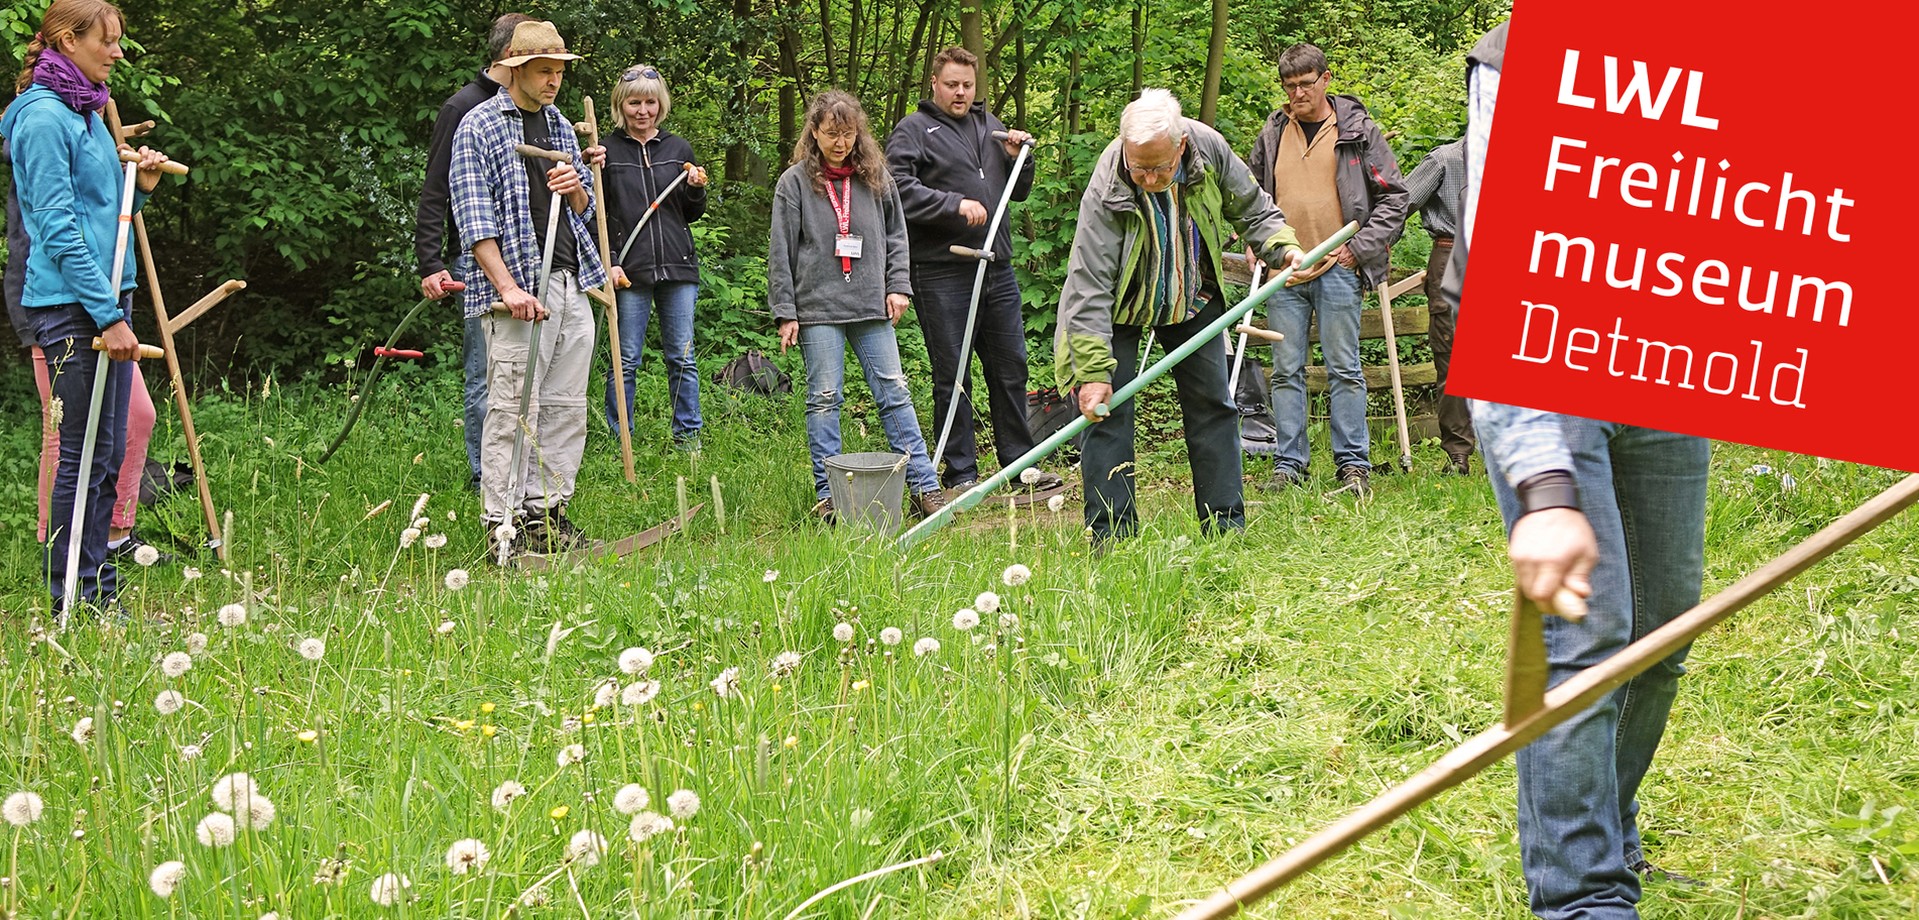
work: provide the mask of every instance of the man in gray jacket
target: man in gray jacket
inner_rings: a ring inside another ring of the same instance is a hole
[[[1096,545],[1136,532],[1132,401],[1116,406],[1103,418],[1095,410],[1135,376],[1143,331],[1152,326],[1167,349],[1174,349],[1225,313],[1220,263],[1229,232],[1236,231],[1271,265],[1296,264],[1302,254],[1294,230],[1219,134],[1203,123],[1183,118],[1179,102],[1165,89],[1146,89],[1120,116],[1120,136],[1103,151],[1082,199],[1059,309],[1056,337],[1056,381],[1061,392],[1077,388],[1079,410],[1092,421],[1082,451],[1086,520]],[[1207,533],[1244,527],[1238,411],[1229,398],[1224,347],[1216,338],[1173,368],[1194,484],[1196,510]]]
[[[1282,489],[1304,482],[1308,465],[1307,406],[1304,369],[1310,343],[1308,335],[1316,312],[1329,380],[1332,451],[1342,488],[1369,497],[1370,448],[1366,414],[1367,393],[1358,351],[1364,291],[1386,281],[1391,247],[1401,233],[1411,203],[1400,170],[1381,131],[1356,96],[1328,96],[1330,74],[1323,51],[1310,44],[1298,44],[1281,53],[1278,68],[1289,100],[1270,115],[1247,160],[1254,176],[1284,210],[1306,248],[1316,246],[1350,221],[1361,225],[1357,235],[1312,270],[1299,275],[1268,304],[1268,326],[1287,338],[1274,346],[1272,398],[1278,438],[1274,475],[1267,488]]]

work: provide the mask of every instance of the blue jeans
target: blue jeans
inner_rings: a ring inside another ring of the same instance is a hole
[[[1217,337],[1171,369],[1177,392],[1194,486],[1195,509],[1203,532],[1212,533],[1244,527],[1242,468],[1238,410],[1229,397],[1224,346]],[[1132,536],[1137,530],[1135,467],[1135,398],[1113,406],[1105,420],[1087,427],[1080,462],[1085,486],[1085,519],[1096,540]],[[1111,382],[1116,391],[1135,379],[1144,327],[1114,324],[1111,343],[1115,366]],[[1223,304],[1218,298],[1184,323],[1158,327],[1158,337],[1169,352],[1223,314]]]
[[[1518,752],[1518,825],[1523,867],[1534,914],[1548,920],[1634,920],[1640,880],[1627,866],[1642,860],[1636,795],[1662,737],[1688,650],[1682,649]],[[1572,450],[1579,502],[1595,533],[1599,552],[1587,618],[1580,625],[1547,616],[1544,629],[1552,686],[1608,658],[1697,604],[1703,571],[1703,539],[1709,444],[1695,437],[1562,415],[1562,429]],[[1509,530],[1518,515],[1512,488],[1496,472],[1490,478]]]
[[[1026,419],[1028,371],[1020,293],[1012,266],[1005,262],[993,262],[988,269],[978,305],[972,347],[982,366],[997,461],[1004,468],[1035,447]],[[960,351],[977,268],[976,262],[934,262],[913,264],[912,281],[918,314],[933,372],[933,437],[946,422],[959,369],[966,365],[970,382],[970,356],[963,358]],[[944,452],[944,482],[952,486],[979,478],[974,413],[969,382],[959,403]]]
[[[844,401],[843,390],[846,348],[850,343],[876,402],[882,427],[893,450],[908,457],[906,480],[913,495],[940,489],[914,410],[891,324],[882,319],[840,324],[800,324],[799,344],[806,374],[806,427],[817,496],[823,499],[829,495],[824,459],[841,454],[840,408]]]
[[[46,356],[51,397],[62,405],[59,458],[50,498],[45,571],[55,611],[68,608],[63,595],[74,507],[81,487],[87,496],[80,533],[79,576],[75,585],[81,602],[105,606],[117,595],[117,570],[106,549],[116,495],[116,478],[124,457],[132,376],[130,364],[111,361],[107,373],[91,466],[83,472],[80,467],[97,363],[105,354],[93,351],[89,343],[98,330],[93,319],[77,304],[26,310],[35,327],[35,337]],[[122,299],[122,311],[130,310],[130,295]]]
[[[480,475],[482,435],[488,408],[487,367],[487,340],[483,325],[484,317],[466,317],[463,328],[463,361],[464,389],[463,411],[465,444],[471,473],[476,481]]]
[[[622,365],[621,379],[629,423],[633,418],[633,394],[636,373],[641,366],[649,316],[656,304],[659,312],[661,339],[672,411],[671,436],[676,442],[696,437],[703,426],[699,402],[699,373],[693,350],[694,322],[698,288],[697,282],[663,281],[652,284],[637,283],[616,293]],[[605,407],[608,426],[618,432],[614,382],[610,378],[606,387]]]
[[[1307,434],[1307,396],[1304,372],[1310,346],[1309,331],[1315,312],[1318,317],[1320,340],[1329,376],[1332,451],[1336,469],[1351,465],[1370,469],[1365,383],[1360,361],[1359,335],[1363,306],[1363,286],[1357,274],[1336,264],[1324,274],[1308,282],[1276,291],[1268,303],[1268,326],[1286,337],[1273,346],[1272,402],[1277,432],[1276,470],[1305,473],[1309,460]]]

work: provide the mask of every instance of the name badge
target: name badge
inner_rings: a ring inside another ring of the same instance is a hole
[[[861,236],[853,234],[840,234],[836,238],[834,255],[838,257],[847,258],[861,258],[863,249],[863,242]]]

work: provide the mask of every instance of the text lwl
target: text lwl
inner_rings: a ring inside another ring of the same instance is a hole
[[[1682,73],[1685,77],[1686,91],[1680,118],[1681,124],[1717,131],[1718,118],[1699,115],[1699,105],[1703,87],[1703,72],[1669,67],[1656,95],[1653,91],[1647,63],[1629,60],[1633,75],[1622,89],[1620,85],[1620,60],[1609,55],[1603,57],[1603,74],[1605,90],[1606,111],[1623,115],[1636,100],[1641,118],[1657,121],[1661,119]],[[1558,98],[1559,104],[1588,109],[1596,109],[1596,98],[1578,93],[1580,50],[1566,49]]]
[[[1560,337],[1560,310],[1554,305],[1521,300],[1526,312],[1518,349],[1511,358],[1529,363],[1548,364],[1558,353],[1567,369],[1588,372],[1602,370],[1610,376],[1691,390],[1698,389],[1720,396],[1732,395],[1738,388],[1742,362],[1747,364],[1747,388],[1738,398],[1758,402],[1764,345],[1758,340],[1749,340],[1753,350],[1748,364],[1730,352],[1710,351],[1702,361],[1695,361],[1695,350],[1687,345],[1627,335],[1623,330],[1623,319],[1616,318],[1612,332],[1603,335],[1598,330],[1570,324],[1563,341]],[[1802,399],[1809,350],[1798,348],[1798,363],[1779,362],[1773,367],[1767,397],[1775,405],[1806,409]],[[1606,355],[1604,368],[1596,367],[1584,356],[1596,357]],[[1656,377],[1648,374],[1649,365],[1655,365]],[[1790,393],[1782,396],[1783,386],[1792,385]]]

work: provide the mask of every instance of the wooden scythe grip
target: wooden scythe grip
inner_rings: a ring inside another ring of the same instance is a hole
[[[165,357],[165,351],[158,346],[142,343],[139,347],[139,359],[157,359]],[[99,337],[94,337],[91,344],[92,350],[103,352],[107,350],[103,339]]]
[[[514,148],[515,152],[523,156],[548,160],[558,163],[571,163],[571,156],[561,151],[550,150],[527,144],[517,144]]]
[[[145,136],[155,129],[156,124],[152,119],[143,122],[121,128],[117,137],[122,141],[132,138]]]
[[[159,172],[176,175],[188,175],[189,167],[184,163],[174,160],[168,160],[159,165]],[[137,162],[141,159],[137,152],[124,150],[120,152],[121,162]]]

